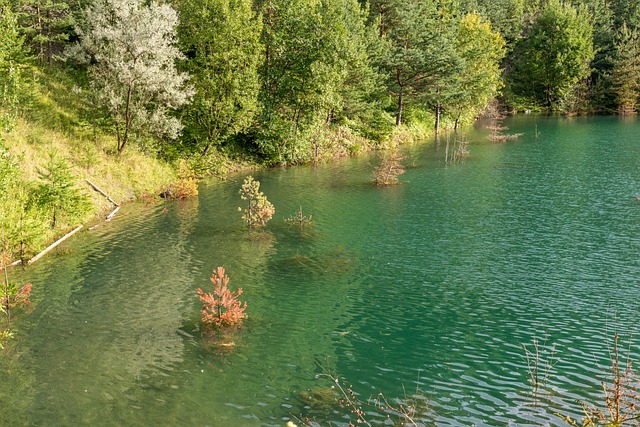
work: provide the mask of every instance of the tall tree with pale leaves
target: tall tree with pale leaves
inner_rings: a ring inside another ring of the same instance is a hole
[[[178,72],[174,63],[182,57],[176,45],[177,13],[171,6],[154,2],[149,3],[138,0],[98,0],[85,13],[85,25],[78,29],[80,41],[70,53],[76,58],[88,62],[92,88],[98,105],[111,117],[117,138],[118,152],[122,152],[132,136],[146,134],[173,139],[177,138],[182,128],[180,121],[169,112],[188,103],[193,93],[187,82],[189,77],[187,73]]]

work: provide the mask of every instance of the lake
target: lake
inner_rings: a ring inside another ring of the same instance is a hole
[[[166,203],[135,203],[124,206],[112,222],[78,234],[30,268],[10,272],[15,279],[34,283],[30,311],[16,312],[13,324],[17,337],[0,358],[3,373],[0,388],[4,425],[251,426],[283,426],[294,417],[308,416],[325,425],[347,426],[349,411],[333,403],[326,373],[340,376],[364,402],[381,391],[393,404],[420,403],[416,419],[425,426],[565,426],[558,414],[582,417],[581,401],[603,406],[601,381],[608,381],[613,333],[619,332],[624,355],[640,356],[638,335],[640,280],[640,121],[609,117],[573,118],[521,116],[504,120],[509,132],[524,134],[516,140],[493,144],[482,128],[466,132],[469,156],[452,162],[444,143],[404,146],[406,171],[399,186],[377,187],[371,184],[376,155],[341,160],[327,165],[270,170],[253,174],[277,211],[271,222],[258,233],[248,233],[238,211],[243,174],[204,182],[196,199]],[[232,290],[242,286],[248,317],[242,327],[224,334],[223,345],[200,337],[198,287],[211,291],[210,277],[216,266],[225,266]],[[313,225],[302,228],[283,222],[300,207],[313,217]],[[535,373],[535,342],[538,349],[538,388],[531,385],[529,373]],[[385,416],[372,412],[366,417],[371,424],[384,424]]]

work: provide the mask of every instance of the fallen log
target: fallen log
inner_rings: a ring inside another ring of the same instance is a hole
[[[98,187],[88,179],[86,179],[87,183],[90,185],[97,191],[107,198],[110,202],[116,206],[119,206],[119,204],[114,201],[114,200]]]
[[[83,225],[81,225],[76,228],[55,242],[38,254],[32,258],[26,264],[30,265],[36,261],[64,241],[70,237],[78,231],[83,228]]]
[[[106,217],[105,221],[111,221],[111,220],[119,210],[121,208],[118,206]]]

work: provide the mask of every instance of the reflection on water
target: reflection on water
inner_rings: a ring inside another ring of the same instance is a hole
[[[380,189],[371,184],[371,158],[349,159],[325,166],[283,169],[256,174],[262,189],[278,211],[264,231],[248,233],[237,211],[242,177],[204,183],[197,199],[154,206],[135,204],[124,207],[114,221],[65,243],[64,255],[53,253],[20,276],[34,282],[32,313],[18,317],[15,326],[19,337],[0,360],[5,376],[0,384],[0,399],[13,409],[2,420],[10,425],[138,425],[283,426],[292,415],[308,414],[346,426],[345,413],[331,403],[321,367],[328,362],[365,399],[382,391],[389,398],[417,395],[429,408],[419,416],[428,424],[451,426],[563,425],[556,413],[581,416],[578,400],[598,401],[608,365],[607,340],[615,326],[632,333],[640,300],[640,207],[635,197],[640,188],[637,122],[618,122],[615,118],[561,119],[530,116],[505,120],[512,133],[524,133],[520,140],[492,145],[483,134],[467,134],[469,156],[453,163],[451,148],[427,145],[407,147],[408,166],[401,185]],[[226,340],[233,343],[228,352],[213,348],[200,338],[198,289],[210,286],[211,271],[219,265],[225,266],[232,288],[243,287],[249,319]],[[528,345],[542,338],[556,350],[548,378],[533,395],[523,344]],[[291,227],[281,219],[301,206],[314,217],[313,227]]]

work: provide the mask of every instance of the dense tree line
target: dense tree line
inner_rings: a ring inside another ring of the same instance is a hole
[[[0,0],[0,110],[3,127],[8,128],[21,103],[21,66],[64,67],[76,77],[102,128],[116,137],[119,152],[131,141],[152,141],[158,151],[168,158],[206,156],[213,151],[253,154],[267,163],[289,164],[309,160],[338,133],[347,146],[350,140],[382,141],[403,123],[428,121],[437,133],[444,119],[450,127],[477,118],[496,98],[505,109],[561,111],[567,113],[612,112],[634,114],[640,91],[639,5],[622,0],[309,0],[176,0],[165,2],[134,0]]]

